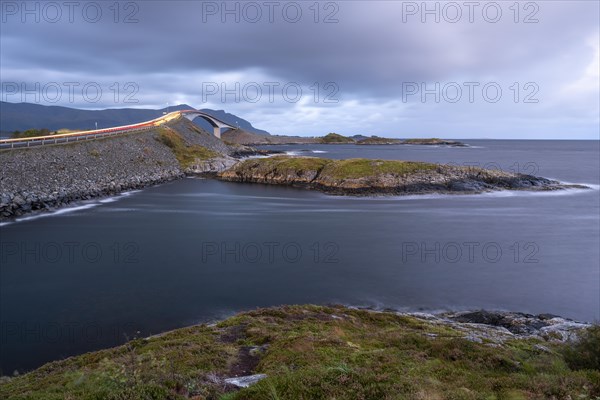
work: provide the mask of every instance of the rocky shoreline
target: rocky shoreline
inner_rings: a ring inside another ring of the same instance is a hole
[[[540,177],[474,168],[413,162],[356,159],[348,160],[332,160],[309,157],[284,157],[279,150],[259,150],[242,145],[226,144],[210,134],[199,129],[188,120],[179,120],[157,130],[71,144],[5,151],[0,152],[0,161],[3,167],[0,173],[0,220],[10,220],[29,213],[48,211],[74,203],[104,196],[113,196],[125,191],[138,189],[195,174],[207,174],[225,181],[286,185],[307,188],[335,195],[356,195],[360,196],[438,193],[466,194],[502,190],[530,190],[539,191],[586,187],[578,185],[568,185]],[[179,147],[161,139],[161,129],[167,129],[171,138],[177,139]]]
[[[265,159],[246,160],[218,174],[219,179],[227,181],[295,186],[337,195],[395,195],[432,193],[451,194],[472,194],[502,190],[550,191],[571,188],[587,188],[580,185],[568,185],[552,180],[540,177],[472,167],[465,167],[415,162],[359,159],[341,160],[333,160],[309,157],[283,157],[277,156]]]
[[[198,158],[184,167],[178,160],[172,149],[160,141],[158,130],[77,143],[13,150],[0,151],[0,221],[14,219],[26,214],[49,211],[79,202],[102,197],[113,196],[126,191],[135,190],[181,178],[187,175],[214,173],[231,167],[244,157],[269,155],[277,151],[259,150],[239,145],[227,145],[210,134],[201,130],[187,120],[180,120],[168,125],[188,146],[201,146],[215,155],[209,158]]]
[[[433,324],[449,326],[465,333],[465,339],[480,343],[486,342],[490,343],[503,343],[508,340],[532,338],[548,342],[568,342],[577,340],[579,331],[592,327],[591,323],[578,321],[547,313],[537,315],[519,312],[484,310],[478,310],[443,312],[430,313],[418,312],[404,312],[386,308],[383,312],[390,312],[400,315],[409,316],[427,321]],[[378,311],[366,307],[367,310]]]

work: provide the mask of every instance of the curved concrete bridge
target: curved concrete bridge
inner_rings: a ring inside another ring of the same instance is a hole
[[[169,113],[150,121],[129,125],[96,130],[84,131],[62,134],[34,137],[10,139],[4,139],[0,140],[0,149],[12,149],[48,145],[59,144],[90,140],[129,133],[148,130],[164,124],[179,117],[183,117],[191,121],[199,117],[203,118],[210,123],[214,130],[214,134],[217,138],[221,138],[222,129],[236,129],[236,127],[210,115],[200,111],[194,110],[183,110]]]
[[[195,110],[184,110],[180,111],[181,115],[191,121],[199,117],[205,119],[213,128],[214,134],[217,138],[221,138],[222,129],[236,129],[236,127],[203,112]]]
[[[220,120],[220,119],[214,117],[201,111],[193,110],[185,110],[179,111],[182,116],[192,121],[199,117],[205,119],[213,128],[215,136],[221,139],[221,129],[238,129],[236,127]]]

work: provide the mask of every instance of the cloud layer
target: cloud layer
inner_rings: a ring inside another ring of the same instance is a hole
[[[529,138],[599,138],[599,2],[575,1],[502,2],[413,2],[391,1],[287,2],[268,1],[247,2],[158,1],[114,2],[2,2],[1,43],[2,100],[35,102],[85,108],[126,107],[163,107],[167,104],[186,103],[198,108],[215,108],[238,114],[271,133],[313,135],[334,131],[347,134],[373,134],[402,137],[411,136]]]

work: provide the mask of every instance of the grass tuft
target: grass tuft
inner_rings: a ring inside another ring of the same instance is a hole
[[[170,148],[173,152],[179,162],[181,167],[184,169],[189,167],[199,160],[206,160],[212,158],[217,157],[219,154],[211,150],[199,145],[188,145],[180,134],[169,128],[164,127],[159,129],[159,133],[158,140]]]
[[[406,175],[422,171],[431,170],[436,169],[437,165],[428,163],[404,161],[388,160],[351,159],[345,160],[338,160],[330,164],[323,172],[325,174],[337,179],[350,179],[357,178],[372,177],[384,174],[402,175]]]

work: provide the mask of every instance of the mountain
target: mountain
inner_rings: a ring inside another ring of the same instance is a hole
[[[45,128],[52,130],[64,129],[83,130],[94,129],[97,123],[98,128],[105,128],[115,126],[126,125],[150,120],[158,117],[167,111],[194,109],[190,105],[183,104],[158,110],[146,109],[134,109],[130,108],[97,110],[84,110],[59,106],[47,106],[29,103],[20,103],[0,102],[0,131],[3,137],[8,133],[17,130],[23,131],[28,129]],[[251,123],[238,116],[219,110],[202,109],[202,111],[214,116],[234,126],[238,126],[243,130],[262,135],[270,135],[266,131],[254,128]],[[212,128],[203,118],[197,118],[194,123],[212,133]]]

